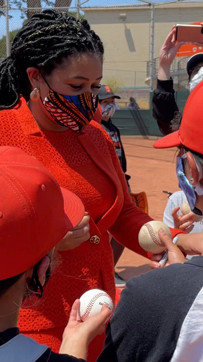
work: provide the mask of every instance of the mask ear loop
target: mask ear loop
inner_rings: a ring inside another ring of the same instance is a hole
[[[198,184],[199,182],[202,177],[202,168],[201,163],[199,159],[198,157],[197,159],[197,156],[190,152],[190,153],[192,156],[195,164],[197,168],[198,174]],[[195,206],[193,210],[192,208],[192,212],[197,215],[200,216],[202,216],[202,211],[197,208]],[[187,153],[189,152],[184,153],[181,157],[183,159],[187,159]],[[198,188],[192,185],[196,193],[199,194],[197,189]]]
[[[180,157],[183,159],[187,159],[187,153],[189,152],[192,157],[197,169],[198,173],[198,183],[201,179],[203,174],[202,169],[203,159],[202,161],[202,165],[200,159],[196,155],[189,151],[185,153]]]
[[[197,186],[194,186],[194,188],[197,194],[201,196],[202,194],[203,196],[202,189],[201,191],[202,187],[199,185],[199,181],[202,179],[203,171],[202,169],[203,165],[203,161],[202,159],[202,163],[199,157],[192,153],[191,153],[193,157],[195,164],[197,168],[198,174],[198,182]],[[200,216],[202,216],[202,212],[200,210],[195,207],[193,211],[196,214]]]
[[[36,69],[38,69],[41,76],[45,82],[49,89],[49,93],[51,89],[53,92],[53,89],[52,89],[47,81],[43,75],[39,68]],[[41,99],[41,95],[40,94],[40,99],[43,106],[44,104],[44,102],[42,98]]]
[[[196,155],[192,154],[192,155],[194,159],[194,161],[196,165],[198,172],[198,180],[199,182],[202,178],[202,174],[203,174],[202,170],[202,166],[203,166],[200,161],[199,159]]]
[[[52,89],[47,81],[41,71],[40,68],[37,68],[41,76],[49,88],[49,89],[53,90]]]

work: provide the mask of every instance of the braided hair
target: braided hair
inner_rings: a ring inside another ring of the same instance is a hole
[[[18,102],[21,95],[28,101],[31,89],[31,86],[26,71],[27,67],[35,67],[42,70],[46,74],[50,74],[55,67],[63,62],[63,58],[69,56],[84,53],[91,53],[98,56],[102,59],[104,51],[103,44],[100,39],[90,27],[86,20],[77,20],[68,14],[49,9],[33,16],[23,27],[17,34],[13,42],[10,56],[0,63],[0,109],[8,109],[14,107]]]

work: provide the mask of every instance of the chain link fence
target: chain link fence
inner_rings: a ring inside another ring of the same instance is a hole
[[[13,39],[18,31],[22,26],[24,22],[31,18],[35,13],[38,13],[47,8],[54,8],[60,11],[68,12],[74,16],[77,16],[78,11],[78,7],[77,0],[15,0],[0,0],[0,60],[4,59],[9,53],[9,46],[12,43]]]

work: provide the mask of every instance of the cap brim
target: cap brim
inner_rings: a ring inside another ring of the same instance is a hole
[[[110,95],[112,94],[106,94],[108,95],[100,96],[99,95],[99,100],[104,100],[110,98],[122,99],[121,98],[120,96]]]
[[[65,213],[68,219],[67,222],[68,231],[71,230],[78,225],[81,221],[85,214],[85,208],[81,200],[73,193],[66,189],[62,188],[61,189],[64,200],[64,207]]]
[[[188,75],[189,73],[198,63],[203,62],[203,53],[198,53],[194,55],[189,59],[189,60],[187,64],[187,69]]]
[[[177,132],[174,132],[161,138],[154,143],[153,146],[153,147],[158,149],[167,148],[171,148],[176,147],[182,144],[179,135],[179,131],[175,131]]]

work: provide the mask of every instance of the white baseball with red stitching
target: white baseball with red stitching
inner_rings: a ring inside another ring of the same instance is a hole
[[[162,252],[166,249],[165,248],[161,242],[160,237],[159,239],[158,231],[162,228],[166,234],[168,234],[171,238],[172,236],[169,228],[167,225],[160,221],[155,221],[155,220],[147,223],[143,225],[139,232],[138,239],[140,245],[144,250],[153,254],[157,254]]]
[[[111,298],[106,292],[99,289],[93,289],[84,293],[80,298],[80,302],[79,315],[81,320],[84,321],[87,317],[96,315],[100,313],[103,305],[106,304],[113,313],[113,302]]]

